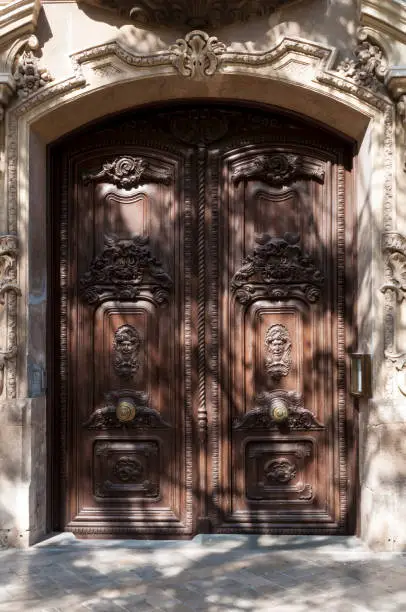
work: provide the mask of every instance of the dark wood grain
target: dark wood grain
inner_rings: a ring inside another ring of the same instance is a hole
[[[50,203],[50,334],[52,442],[55,449],[52,525],[86,537],[191,537],[195,532],[277,533],[348,533],[353,530],[356,451],[354,444],[356,423],[347,386],[347,351],[356,338],[351,300],[356,282],[351,184],[351,145],[296,119],[265,111],[210,105],[139,112],[114,118],[69,137],[50,150],[52,181]],[[119,420],[121,401],[135,411],[130,421]]]

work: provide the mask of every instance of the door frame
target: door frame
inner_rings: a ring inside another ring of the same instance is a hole
[[[59,391],[58,378],[59,371],[57,350],[53,341],[56,330],[59,330],[59,308],[55,308],[55,303],[59,305],[59,285],[56,281],[59,265],[59,237],[55,231],[59,226],[59,213],[57,203],[58,198],[53,194],[52,187],[55,181],[60,182],[53,160],[53,151],[55,146],[89,128],[92,124],[103,125],[107,118],[103,117],[94,122],[82,126],[68,136],[51,143],[47,150],[48,183],[47,214],[47,236],[48,250],[47,269],[48,273],[47,344],[47,361],[48,383],[47,396],[48,448],[52,448],[52,453],[48,453],[47,468],[51,478],[47,497],[48,519],[48,531],[58,531],[62,529],[61,515],[64,493],[61,489],[60,471],[62,459],[60,451],[61,429],[60,414],[55,408]],[[331,133],[335,139],[339,138],[353,152],[352,157],[356,159],[357,145],[355,141],[326,128],[326,126],[301,115],[268,105],[247,102],[243,103],[237,100],[191,100],[185,99],[178,101],[156,102],[136,107],[129,112],[144,112],[152,109],[171,110],[194,106],[216,106],[249,109],[256,109],[272,113],[276,112],[322,130],[326,134]],[[348,444],[352,446],[352,451],[348,453],[348,472],[351,477],[351,509],[348,515],[348,533],[358,533],[360,512],[359,501],[360,481],[359,483],[358,420],[354,417],[351,433],[347,431]],[[358,332],[356,328],[357,312],[353,309],[354,348]],[[354,184],[348,187],[349,197],[354,204]],[[354,245],[353,254],[354,269],[357,269],[357,251]],[[113,116],[113,120],[123,118],[127,113],[118,113]],[[354,166],[351,177],[353,184],[357,167]],[[353,304],[357,305],[357,300],[353,299]],[[356,281],[353,289],[356,294]],[[358,235],[355,227],[354,236]],[[347,397],[349,397],[349,384],[348,388]],[[142,535],[136,537],[142,539]]]

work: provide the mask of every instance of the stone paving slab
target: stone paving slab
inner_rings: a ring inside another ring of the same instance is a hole
[[[0,612],[76,612],[161,612],[167,610],[179,612],[203,611],[214,612],[310,612],[317,610],[332,612],[406,612],[406,555],[370,552],[355,538],[312,536],[200,536],[189,542],[145,541],[79,541],[70,534],[61,534],[27,550],[5,550],[0,552]]]

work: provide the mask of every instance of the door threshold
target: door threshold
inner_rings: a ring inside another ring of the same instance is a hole
[[[285,550],[314,549],[321,553],[324,549],[328,552],[335,551],[368,551],[367,547],[357,536],[305,535],[264,535],[242,534],[199,534],[189,540],[182,540],[112,539],[79,539],[71,532],[61,532],[50,534],[30,548],[38,549],[42,548],[60,550],[70,547],[84,549],[92,548],[109,549],[159,549],[166,548],[183,549],[201,547],[220,547],[225,550],[235,548],[248,550],[281,551]]]

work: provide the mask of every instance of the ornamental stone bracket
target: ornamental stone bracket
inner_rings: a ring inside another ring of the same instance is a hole
[[[40,0],[15,0],[0,7],[0,122],[3,118],[5,110],[16,92],[22,89],[23,79],[27,84],[29,72],[36,68],[38,60],[34,53],[38,48],[38,40],[32,35],[35,30],[41,5]],[[22,70],[21,59],[23,55],[25,64]],[[17,83],[15,79],[16,69],[19,77]],[[31,66],[28,66],[27,60],[31,61]]]
[[[365,28],[359,28],[357,32],[357,45],[354,51],[353,57],[348,57],[339,63],[337,68],[337,72],[355,83],[373,90],[374,91],[383,91],[383,82],[388,68],[388,64],[385,51],[377,41],[372,40],[371,33]]]

